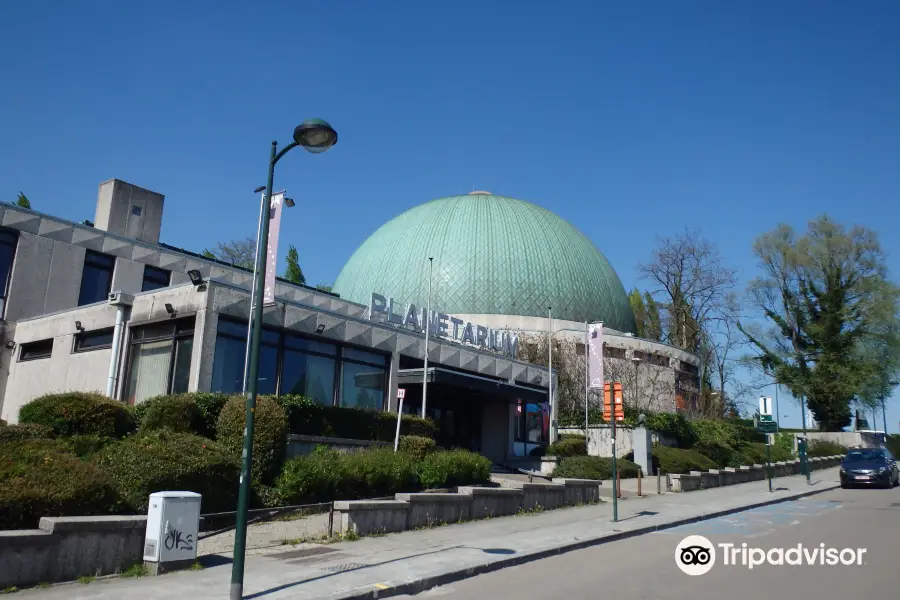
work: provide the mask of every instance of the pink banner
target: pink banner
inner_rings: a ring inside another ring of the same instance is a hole
[[[281,215],[284,204],[284,192],[272,193],[272,198],[270,208],[270,215],[264,290],[263,306],[268,306],[274,304],[275,300],[275,284],[278,249],[279,234],[281,222]]]
[[[590,326],[588,346],[589,356],[588,364],[589,372],[589,389],[604,389],[603,356],[603,328],[602,324],[595,324]]]

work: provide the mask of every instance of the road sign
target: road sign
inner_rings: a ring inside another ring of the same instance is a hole
[[[773,421],[762,421],[762,420],[757,423],[757,430],[763,433],[775,433],[777,430],[777,424]]]
[[[405,389],[403,388],[398,388],[398,390],[397,395],[398,399],[403,400],[405,397]]]
[[[767,416],[771,417],[772,413],[772,397],[759,397],[759,414],[762,416]]]
[[[608,383],[604,383],[604,402],[603,417],[607,422],[611,421],[613,410],[616,421],[624,421],[624,409],[621,383],[616,382],[612,384]],[[611,398],[611,386],[614,391],[614,402]],[[614,405],[614,410],[611,406]]]
[[[769,415],[761,414],[759,418],[760,423],[761,422],[774,422],[773,415]]]

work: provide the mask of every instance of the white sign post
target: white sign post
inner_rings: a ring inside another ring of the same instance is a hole
[[[398,448],[400,432],[402,414],[403,406],[403,402],[405,395],[405,389],[401,388],[398,388],[397,396],[399,401],[398,406],[396,430],[395,436],[394,451],[397,452]]]
[[[759,397],[759,407],[760,421],[765,422],[769,421],[773,421],[772,404],[772,397]]]

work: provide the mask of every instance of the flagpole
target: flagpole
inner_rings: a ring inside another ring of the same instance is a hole
[[[242,385],[242,394],[246,394],[247,389],[249,365],[252,332],[253,322],[253,314],[254,294],[251,292],[256,289],[258,273],[256,266],[256,257],[260,251],[260,243],[261,237],[260,232],[262,225],[262,214],[263,212],[262,203],[266,201],[265,191],[262,195],[256,241],[256,254],[254,257],[253,284],[251,288],[250,301],[250,309],[248,321],[248,330],[246,346]]]
[[[548,307],[549,330],[548,331],[548,396],[550,407],[550,417],[549,440],[551,444],[556,441],[556,403],[553,396],[552,361],[552,338],[553,332],[552,307]]]
[[[433,257],[429,257],[429,280],[427,306],[425,318],[426,322],[425,333],[425,350],[423,370],[422,406],[421,413],[422,418],[426,417],[427,390],[428,376],[428,361],[429,339],[430,330],[432,290],[433,268]]]

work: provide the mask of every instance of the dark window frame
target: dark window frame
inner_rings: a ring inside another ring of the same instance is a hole
[[[103,299],[93,300],[89,302],[83,302],[85,275],[89,267],[101,271],[108,271],[109,277],[109,283],[104,298],[110,293],[115,272],[116,260],[115,256],[88,249],[86,250],[84,263],[82,269],[82,277],[79,294],[78,306],[83,306],[98,303]]]
[[[46,338],[48,339],[36,340],[20,344],[19,349],[18,362],[27,362],[49,358],[51,357],[54,345],[54,338]],[[32,351],[27,348],[30,347],[35,347],[40,344],[46,344],[47,342],[50,345],[49,350],[46,354],[42,354],[35,356],[24,357],[26,351]]]
[[[171,395],[174,382],[174,372],[176,364],[178,341],[182,339],[192,339],[196,342],[195,334],[196,330],[196,314],[176,319],[161,321],[153,321],[135,324],[129,327],[129,342],[126,360],[127,367],[124,373],[122,388],[123,395],[127,395],[128,387],[130,385],[133,366],[134,353],[138,346],[147,343],[170,340],[172,341],[166,387],[167,393]],[[143,327],[163,325],[161,324],[171,324],[172,333],[152,336],[135,339],[134,330],[139,330]],[[130,398],[126,398],[129,404],[133,404]],[[188,322],[192,323],[190,327],[184,326]]]
[[[144,269],[142,279],[142,285],[141,292],[147,292],[170,287],[172,271],[149,265],[144,265]],[[152,287],[147,287],[149,282]]]
[[[73,340],[72,353],[81,353],[98,350],[108,349],[112,348],[115,331],[115,327],[108,327],[90,331],[83,331],[73,336]],[[89,339],[93,337],[101,337],[110,334],[110,340],[108,344],[103,344],[95,346],[83,347],[83,343],[85,339]]]
[[[0,227],[0,247],[11,247],[9,270],[4,281],[0,283],[0,302],[2,302],[2,307],[0,307],[0,319],[4,319],[13,269],[15,262],[17,251],[18,242],[20,238],[20,231],[13,229]]]
[[[279,396],[283,395],[282,385],[283,381],[283,366],[285,350],[308,355],[331,359],[335,362],[332,400],[325,406],[339,407],[342,391],[343,362],[370,367],[377,367],[384,370],[384,386],[385,392],[381,407],[377,409],[383,411],[389,403],[390,354],[366,347],[310,336],[294,330],[264,326],[261,337],[265,340],[266,334],[279,336],[277,341],[261,341],[261,345],[277,348],[275,395]],[[336,351],[331,354],[300,348],[288,344],[289,336],[313,342],[317,342],[334,346]],[[380,364],[344,357],[343,352],[344,348],[357,350],[384,357],[384,364]],[[220,323],[224,322],[230,327],[239,326],[247,330],[248,322],[239,318],[223,315],[218,318]],[[246,343],[246,334],[239,336],[235,332],[218,329],[216,335]]]

